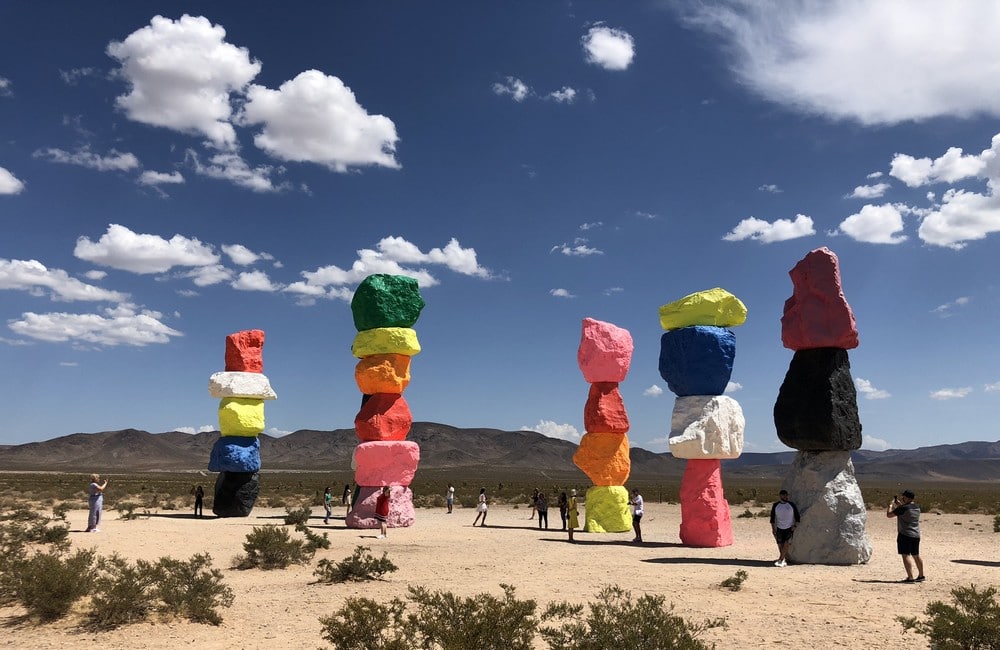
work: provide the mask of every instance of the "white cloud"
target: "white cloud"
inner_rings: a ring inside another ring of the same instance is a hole
[[[546,97],[558,103],[565,103],[569,104],[574,102],[578,93],[573,87],[565,86],[560,89],[549,93]]]
[[[950,302],[937,306],[930,312],[938,314],[943,318],[947,318],[953,315],[954,310],[965,306],[971,302],[971,297],[963,296]]]
[[[197,428],[193,427],[177,427],[173,429],[173,431],[190,434],[203,433],[216,431],[218,427],[211,425],[203,425]]]
[[[210,286],[231,280],[233,276],[233,271],[220,264],[210,264],[203,266],[197,267],[186,272],[181,273],[179,277],[191,278],[194,284],[199,287]]]
[[[10,171],[3,167],[0,167],[0,195],[11,195],[20,193],[25,188],[25,183],[16,177]]]
[[[597,221],[599,222],[590,222],[581,224],[579,227],[580,230],[585,231],[597,228],[603,226],[603,222]]]
[[[972,391],[971,387],[964,387],[960,388],[946,388],[931,392],[930,397],[936,400],[940,400],[959,399],[968,396]]]
[[[495,95],[509,95],[515,102],[523,102],[532,92],[529,86],[519,79],[511,76],[507,76],[504,84],[497,82],[493,84],[492,89]]]
[[[85,277],[91,280],[97,281],[103,279],[107,276],[107,272],[94,269],[96,270],[90,270],[84,273]]]
[[[168,172],[145,171],[138,177],[138,183],[147,186],[156,186],[164,184],[181,184],[186,181],[179,171]]]
[[[540,420],[536,425],[530,426],[522,426],[520,430],[534,431],[551,438],[555,438],[574,442],[578,442],[581,436],[580,432],[572,425],[568,424],[559,424],[553,421],[545,420]]]
[[[283,437],[292,433],[292,431],[285,430],[279,429],[275,427],[270,427],[265,430],[265,433],[272,437]]]
[[[879,171],[875,171],[875,172],[870,173],[865,177],[870,180],[875,180],[880,178],[884,176],[883,172]]]
[[[218,153],[210,156],[207,164],[203,164],[195,151],[187,150],[186,158],[198,174],[211,178],[229,181],[238,186],[257,192],[274,192],[288,190],[291,186],[287,183],[275,184],[271,179],[272,174],[284,172],[283,168],[276,168],[269,165],[263,165],[253,168],[237,153],[229,152]]]
[[[553,246],[550,250],[550,254],[557,251],[566,256],[581,256],[600,255],[605,254],[601,250],[586,245],[588,240],[583,238],[576,238],[571,244],[565,243]]]
[[[85,342],[108,346],[126,345],[141,346],[156,343],[168,343],[171,337],[183,336],[181,332],[173,329],[161,322],[162,314],[156,311],[142,310],[131,304],[123,304],[112,308],[105,309],[102,314],[93,313],[87,314],[53,313],[38,314],[30,312],[22,314],[22,318],[8,321],[8,327],[17,334],[48,342]]]
[[[737,382],[729,381],[723,391],[727,394],[736,392],[743,389],[743,385]]]
[[[659,386],[654,384],[649,387],[643,391],[642,395],[650,397],[657,397],[663,394],[664,390]]]
[[[550,295],[555,297],[566,298],[575,298],[576,296],[566,289],[562,288],[554,288],[549,291]]]
[[[178,234],[167,240],[157,235],[136,233],[124,226],[110,223],[107,232],[95,243],[85,236],[78,237],[74,253],[75,257],[100,265],[141,274],[160,273],[170,270],[173,266],[202,266],[216,264],[220,258],[209,245],[202,244],[199,240],[182,236]]]
[[[1000,392],[1000,382],[993,383],[984,385],[984,392]]]
[[[250,272],[241,272],[235,281],[231,282],[231,287],[238,290],[249,291],[274,292],[278,291],[282,289],[282,285],[273,283],[265,272],[261,271],[254,271]]]
[[[858,242],[886,244],[898,244],[907,240],[907,236],[899,234],[904,228],[903,218],[898,205],[885,204],[880,206],[866,205],[858,212],[846,218],[839,226],[839,230]]]
[[[225,29],[219,25],[212,25],[205,17],[193,17],[186,14],[176,21],[156,15],[148,26],[138,29],[120,42],[110,42],[106,53],[121,64],[121,76],[129,83],[129,92],[116,98],[116,105],[132,120],[177,131],[203,135],[217,148],[233,148],[236,144],[235,131],[229,121],[232,115],[230,92],[241,91],[260,72],[260,61],[251,60],[247,50],[225,42]]]
[[[0,76],[0,97],[8,97],[13,95],[11,88],[11,83],[9,79]]]
[[[220,249],[236,264],[243,266],[251,265],[261,260],[274,260],[273,256],[265,252],[257,253],[240,244],[227,245],[223,244]]]
[[[76,165],[99,171],[128,171],[139,167],[139,160],[131,153],[123,153],[113,149],[105,157],[94,153],[86,146],[78,149],[74,152],[70,152],[57,148],[50,148],[37,150],[33,153],[33,157],[59,163]]]
[[[80,79],[87,77],[96,76],[100,73],[95,67],[84,67],[82,68],[75,68],[68,71],[59,70],[59,74],[62,80],[68,85],[76,85]]]
[[[68,302],[77,301],[96,301],[121,302],[127,300],[128,294],[104,289],[83,282],[70,276],[66,271],[59,269],[49,269],[37,260],[11,260],[0,258],[0,289],[10,289],[27,291],[35,295],[39,295],[47,290],[52,300]]]
[[[58,366],[63,367],[76,367],[80,364],[77,362],[59,362]]]
[[[996,74],[994,61],[1000,60],[1000,8],[989,0],[949,3],[932,0],[883,0],[879,2],[786,0],[731,0],[715,3],[685,3],[690,23],[710,31],[722,39],[736,73],[747,86],[770,101],[834,119],[852,119],[864,124],[887,124],[942,116],[969,117],[979,114],[1000,116],[1000,77]]]
[[[765,243],[771,243],[799,238],[815,234],[812,218],[798,213],[794,221],[779,219],[772,223],[752,217],[740,221],[735,228],[722,238],[726,241],[740,241],[748,239],[753,239]]]
[[[984,239],[989,233],[1000,232],[1000,196],[995,194],[995,189],[991,186],[989,194],[981,194],[959,190],[950,189],[942,196],[942,204],[927,214],[918,230],[918,234],[921,240],[927,243],[959,250],[965,247],[969,241]]]
[[[616,286],[614,287],[610,287],[606,289],[602,292],[605,296],[609,296],[624,292],[624,288]]]
[[[985,172],[989,163],[996,158],[999,142],[994,138],[993,147],[977,155],[964,155],[961,148],[951,147],[940,157],[934,160],[925,157],[918,159],[906,154],[896,154],[891,163],[890,175],[900,180],[909,187],[917,187],[937,182],[952,183],[962,179],[978,177]]]
[[[875,400],[886,399],[892,396],[888,391],[875,388],[869,380],[857,377],[854,381],[857,391],[869,400]]]
[[[653,220],[658,218],[657,214],[640,211],[636,211],[635,214],[636,216],[644,219]]]
[[[891,186],[885,182],[872,185],[864,185],[855,187],[854,190],[845,198],[851,198],[870,199],[882,197]]]
[[[769,193],[781,193],[784,191],[780,187],[774,184],[765,184],[758,187],[758,190]]]
[[[599,25],[591,28],[581,39],[585,55],[586,61],[608,70],[626,70],[632,62],[635,54],[635,46],[633,37],[624,30]]]
[[[255,145],[280,160],[318,163],[338,172],[345,172],[353,167],[375,165],[396,169],[400,167],[394,156],[398,138],[395,125],[387,116],[369,114],[358,102],[353,91],[335,76],[328,76],[317,70],[308,70],[285,82],[276,90],[252,84],[247,93],[247,101],[238,119],[242,125],[264,124],[261,132],[254,137]]]
[[[863,435],[863,447],[870,450],[880,451],[884,451],[892,447],[888,441],[873,436],[867,435]]]

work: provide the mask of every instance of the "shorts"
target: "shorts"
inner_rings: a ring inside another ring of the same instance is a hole
[[[897,535],[897,551],[899,555],[919,555],[920,537],[911,537],[903,535]]]
[[[633,525],[635,525],[641,523],[642,515],[643,517],[642,513],[635,514],[635,512],[632,516]]]
[[[782,545],[791,541],[793,537],[794,532],[794,528],[784,529],[777,528],[774,534],[776,540],[779,545]]]
[[[375,514],[375,519],[381,523],[386,523],[387,521],[387,517],[383,515]]]

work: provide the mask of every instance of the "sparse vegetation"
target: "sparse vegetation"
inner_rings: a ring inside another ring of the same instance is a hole
[[[356,581],[381,580],[384,574],[396,571],[398,567],[389,559],[387,553],[383,553],[382,558],[376,558],[371,552],[369,547],[357,546],[351,556],[340,562],[333,562],[327,559],[320,560],[314,573],[318,578],[318,582],[333,583]]]
[[[289,507],[285,507],[286,513],[284,520],[285,525],[308,525],[308,522],[311,516],[311,508],[305,506],[295,509]]]
[[[305,545],[307,552],[314,553],[319,549],[329,549],[331,544],[327,533],[318,534],[313,532],[306,524],[298,524],[295,529],[305,536]]]
[[[240,569],[260,568],[265,570],[285,568],[292,564],[305,564],[311,560],[316,548],[308,547],[304,541],[292,538],[288,530],[274,525],[267,525],[253,528],[243,545],[246,555],[235,556],[232,567]]]
[[[91,626],[100,629],[109,629],[144,620],[155,606],[155,595],[154,591],[157,577],[154,565],[147,561],[139,559],[133,563],[115,554],[109,557],[103,557],[98,560],[98,575],[94,584],[94,591],[88,616]]]
[[[993,520],[993,531],[996,532],[1000,532],[1000,515],[996,515]]]
[[[128,521],[150,516],[150,511],[138,503],[126,501],[122,501],[115,504],[115,509],[119,516],[119,519]],[[143,509],[137,512],[141,508]]]
[[[720,587],[728,589],[732,591],[740,591],[744,582],[745,582],[748,577],[748,573],[744,570],[738,570],[735,575],[724,580],[720,583]]]
[[[200,623],[221,624],[222,618],[216,608],[220,607],[229,607],[233,604],[234,596],[232,590],[222,582],[222,572],[211,567],[211,557],[207,554],[196,554],[186,561],[165,557],[159,560],[156,567],[158,582],[156,592],[163,611]]]
[[[757,515],[748,508],[746,508],[742,513],[737,516],[737,518],[755,518]]]
[[[997,589],[992,586],[979,591],[974,584],[969,587],[959,587],[952,590],[952,603],[934,601],[928,604],[924,612],[926,619],[918,619],[914,617],[896,617],[905,629],[926,636],[932,647],[942,650],[995,650],[1000,648],[1000,604],[997,600]]]

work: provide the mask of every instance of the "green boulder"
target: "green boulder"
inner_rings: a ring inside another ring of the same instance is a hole
[[[416,279],[400,275],[374,274],[365,278],[357,288],[351,302],[351,307],[356,330],[363,331],[378,328],[393,327],[410,328],[416,322],[425,303],[420,294]]]

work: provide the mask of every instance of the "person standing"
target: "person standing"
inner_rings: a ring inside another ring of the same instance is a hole
[[[387,536],[387,522],[390,510],[390,493],[391,491],[389,486],[384,486],[376,500],[375,511],[375,518],[380,524],[380,532],[379,539],[385,539]]]
[[[199,518],[203,517],[203,508],[204,492],[203,487],[199,484],[194,489],[194,516]]]
[[[635,532],[635,536],[632,541],[636,543],[642,543],[641,521],[644,510],[643,506],[644,504],[643,499],[637,488],[633,488],[631,493],[632,497],[628,503],[633,507],[632,520],[633,528]]]
[[[564,491],[560,493],[557,503],[559,509],[561,522],[561,530],[565,531],[567,527],[568,509],[568,501],[566,492]]]
[[[347,507],[350,503],[351,491],[349,482],[344,485],[344,489],[342,493],[342,505]]]
[[[531,511],[529,516],[529,520],[534,519],[535,514],[537,510],[538,499],[540,490],[536,488],[533,491],[531,498]]]
[[[324,507],[325,511],[324,524],[329,524],[329,519],[332,515],[332,494],[330,486],[326,486],[324,493]]]
[[[544,529],[548,529],[548,504],[547,495],[543,492],[539,492],[538,498],[536,504],[538,516],[538,528],[542,529],[544,524]]]
[[[482,519],[481,527],[485,526],[485,524],[488,508],[488,503],[486,493],[486,488],[482,487],[479,494],[477,508],[477,514],[473,524],[473,528],[479,521],[481,515]]]
[[[103,494],[108,482],[106,478],[102,484],[100,474],[91,474],[91,482],[88,488],[88,500],[89,508],[88,525],[85,532],[100,532],[99,527],[101,520],[103,505]]]
[[[795,504],[789,500],[789,492],[783,489],[779,491],[779,500],[772,505],[770,516],[772,531],[779,550],[779,558],[773,563],[777,567],[787,567],[787,555],[795,529],[800,520],[800,514]]]
[[[578,515],[578,505],[576,495],[577,493],[575,489],[571,489],[570,496],[567,507],[568,517],[568,538],[570,542],[574,542],[574,530],[579,526]]]
[[[447,513],[450,514],[453,512],[454,499],[455,495],[455,488],[450,482],[447,489],[446,494]]]
[[[925,581],[922,559],[919,554],[920,538],[920,530],[919,526],[920,508],[915,502],[915,493],[908,489],[903,491],[901,496],[894,496],[892,501],[888,505],[886,513],[887,518],[897,518],[897,550],[902,559],[907,576],[903,582],[909,583]],[[918,575],[914,577],[914,567]]]

